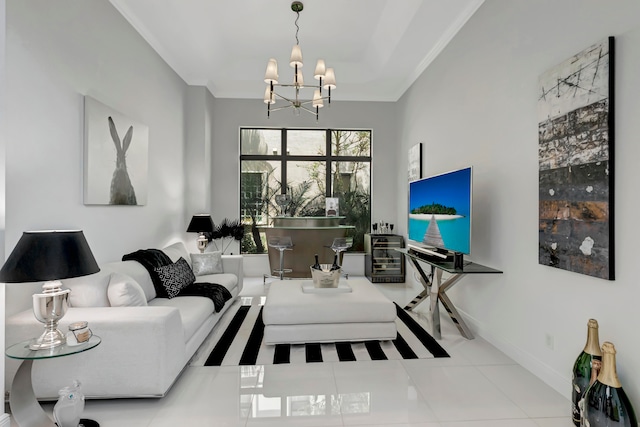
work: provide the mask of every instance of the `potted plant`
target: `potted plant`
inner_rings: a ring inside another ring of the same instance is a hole
[[[240,242],[243,238],[245,231],[244,225],[238,220],[230,220],[226,218],[218,225],[214,225],[214,232],[208,233],[207,238],[210,242],[212,242],[215,248],[225,254],[230,245],[234,240]]]

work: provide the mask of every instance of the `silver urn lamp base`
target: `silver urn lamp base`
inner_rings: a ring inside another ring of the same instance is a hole
[[[70,293],[69,289],[62,290],[60,281],[46,282],[43,286],[43,293],[33,295],[33,308],[34,314],[38,321],[44,323],[44,330],[43,334],[32,342],[28,347],[32,350],[50,349],[65,344],[66,340],[65,334],[58,329],[58,322],[66,314],[68,307],[68,298]]]
[[[197,242],[197,246],[200,253],[204,253],[205,250],[208,244],[208,240],[204,233],[201,232],[198,237]]]

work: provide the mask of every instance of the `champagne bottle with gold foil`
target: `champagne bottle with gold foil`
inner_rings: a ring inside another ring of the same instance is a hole
[[[617,375],[616,364],[616,351],[614,345],[609,342],[604,342],[602,348],[603,355],[602,362],[602,367],[597,379],[587,390],[584,400],[584,426],[589,427],[638,427],[636,415],[629,399],[623,389]]]
[[[587,340],[584,348],[576,360],[573,367],[572,392],[572,419],[575,426],[581,426],[581,417],[580,402],[590,384],[592,376],[592,371],[594,372],[593,379],[597,377],[601,361],[602,354],[599,343],[598,324],[595,319],[589,319],[588,323]]]

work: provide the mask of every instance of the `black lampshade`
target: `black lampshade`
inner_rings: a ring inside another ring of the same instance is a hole
[[[193,216],[188,226],[187,232],[213,232],[214,226],[211,216],[207,214],[199,214]]]
[[[0,271],[0,282],[7,283],[34,282],[41,281],[59,280],[93,274],[101,271],[81,230],[71,231],[25,231]]]

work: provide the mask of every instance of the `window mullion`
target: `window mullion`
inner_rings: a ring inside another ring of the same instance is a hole
[[[281,165],[281,194],[285,194],[287,189],[287,162],[288,158],[287,137],[287,130],[283,128],[281,136],[282,140]]]
[[[326,192],[325,197],[332,197],[332,192],[333,194],[332,187],[331,171],[332,157],[332,151],[331,130],[327,128],[326,133],[326,155],[325,170],[326,168],[325,177],[326,181],[325,184]]]

